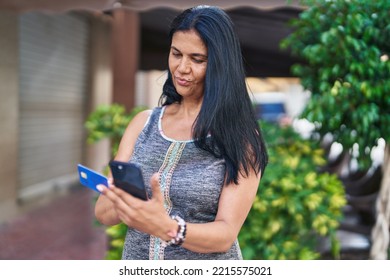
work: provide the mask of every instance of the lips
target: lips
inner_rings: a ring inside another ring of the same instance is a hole
[[[191,82],[192,81],[183,78],[175,77],[175,79],[178,85],[183,86],[189,86]]]

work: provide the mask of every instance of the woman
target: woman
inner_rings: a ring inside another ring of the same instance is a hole
[[[175,18],[171,27],[170,37],[169,70],[160,101],[163,106],[139,113],[128,126],[121,141],[115,160],[137,162],[142,168],[150,198],[146,201],[137,199],[111,184],[109,188],[99,187],[102,193],[97,201],[95,211],[97,219],[106,226],[123,222],[129,226],[123,250],[122,259],[242,259],[237,237],[255,198],[260,179],[267,163],[266,148],[252,110],[251,102],[247,92],[240,46],[228,14],[216,7],[198,6],[185,11]]]

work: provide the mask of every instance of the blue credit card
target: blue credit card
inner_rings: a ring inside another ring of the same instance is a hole
[[[108,186],[108,182],[107,177],[87,167],[80,164],[78,164],[78,170],[80,183],[85,186],[97,192],[101,192],[95,187],[100,184],[107,186]]]

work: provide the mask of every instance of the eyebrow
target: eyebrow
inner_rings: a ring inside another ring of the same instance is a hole
[[[209,56],[199,53],[191,53],[190,55],[194,57],[201,57],[205,59],[209,58],[207,57]],[[176,51],[181,53],[181,51],[175,47],[174,46],[170,46],[172,47],[170,48]]]

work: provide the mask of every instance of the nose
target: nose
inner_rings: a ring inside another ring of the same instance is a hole
[[[177,69],[180,73],[189,73],[190,71],[190,64],[189,60],[183,57],[180,62]]]

